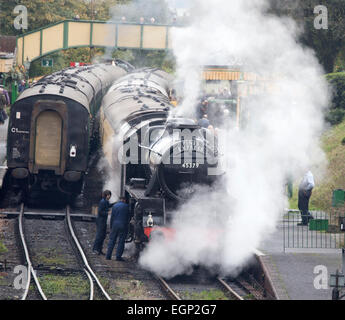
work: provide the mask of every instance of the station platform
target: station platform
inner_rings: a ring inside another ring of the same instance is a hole
[[[279,300],[332,300],[332,288],[329,287],[329,280],[330,274],[334,274],[338,268],[340,272],[342,268],[342,254],[341,249],[301,248],[284,248],[284,226],[282,222],[276,227],[276,231],[263,242],[258,249],[264,254],[262,260],[270,276],[272,284]],[[323,283],[320,278],[321,274],[321,269],[326,271],[324,279],[326,279],[327,288],[321,288],[318,284]]]

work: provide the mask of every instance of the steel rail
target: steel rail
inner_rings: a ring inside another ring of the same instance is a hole
[[[101,284],[99,280],[93,271],[89,264],[85,254],[80,244],[78,239],[75,234],[74,231],[71,220],[70,209],[69,205],[68,207],[67,205],[66,212],[66,216],[68,225],[70,232],[75,244],[76,245],[84,263],[85,267],[89,273],[89,274],[96,283],[99,288],[107,300],[111,300],[111,298],[110,297]]]
[[[244,277],[242,276],[240,276],[237,280],[241,286],[243,286],[249,293],[253,295],[256,300],[261,300],[264,298],[264,294],[265,290],[249,273],[245,272]],[[245,278],[248,277],[249,279],[249,281]]]
[[[161,284],[164,288],[174,300],[182,300],[180,296],[175,292],[163,278],[159,276],[156,276],[156,278]]]
[[[218,277],[217,278],[217,279],[226,290],[238,300],[244,300],[244,298],[242,297],[231,288],[231,286],[230,286],[222,279]]]
[[[27,264],[27,278],[26,285],[24,293],[22,297],[22,300],[26,300],[29,291],[31,279],[31,274],[33,278],[37,288],[43,300],[47,300],[47,299],[40,285],[39,281],[33,268],[32,265],[29,253],[25,239],[23,228],[23,219],[24,209],[24,205],[22,202],[19,218],[19,231],[22,244],[25,255],[25,257]]]
[[[89,272],[84,268],[85,269],[83,269],[87,276],[89,280],[90,286],[90,296],[89,300],[93,300],[94,296],[94,286],[92,278]]]

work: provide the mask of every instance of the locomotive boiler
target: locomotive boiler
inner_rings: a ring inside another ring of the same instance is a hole
[[[168,94],[171,83],[171,76],[164,72],[156,69],[141,69],[128,74],[115,82],[104,97],[101,109],[101,138],[104,155],[112,172],[117,175],[117,181],[120,195],[125,196],[129,202],[132,217],[131,224],[133,228],[130,233],[130,237],[139,247],[155,233],[162,232],[171,232],[164,227],[171,219],[173,211],[178,204],[191,197],[195,190],[195,186],[204,184],[211,185],[217,177],[218,155],[216,136],[209,130],[198,126],[193,119],[181,118],[175,118],[171,116],[171,106]]]
[[[84,174],[87,169],[90,146],[90,138],[94,132],[93,121],[100,106],[103,97],[114,80],[126,74],[127,65],[119,61],[111,64],[101,64],[67,69],[57,72],[45,77],[22,93],[12,107],[8,127],[7,150],[7,159],[8,173],[12,184],[29,194],[34,186],[44,191],[61,191],[65,194],[79,194]]]

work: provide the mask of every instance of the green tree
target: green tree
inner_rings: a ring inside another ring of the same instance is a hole
[[[345,31],[344,0],[329,0],[325,1],[315,0],[309,0],[309,5],[313,8],[321,3],[327,8],[328,14],[328,29],[316,29],[314,26],[315,15],[307,17],[305,26],[305,32],[302,38],[302,42],[311,47],[315,50],[316,54],[327,73],[333,72],[336,59],[341,49],[344,47]]]
[[[107,21],[115,17],[121,18],[124,14],[128,21],[137,22],[142,15],[145,19],[145,22],[149,22],[149,18],[154,17],[156,23],[164,23],[169,22],[171,14],[165,1],[161,0],[49,0],[16,0],[12,1],[3,1],[0,5],[0,34],[15,35],[19,35],[23,31],[14,29],[13,22],[16,16],[12,10],[19,4],[26,6],[28,10],[28,28],[25,32],[31,31],[65,19],[71,19],[78,15],[82,19],[91,19]],[[30,77],[36,77],[49,74],[67,67],[73,61],[89,63],[94,62],[93,57],[103,56],[106,49],[93,48],[91,53],[89,48],[78,48],[74,49],[65,50],[48,55],[32,62],[30,68]],[[174,58],[170,53],[163,51],[125,50],[109,51],[114,58],[122,59],[127,61],[138,67],[148,66],[160,68],[168,72],[173,72],[175,63]],[[41,64],[42,59],[53,59],[54,63],[52,67],[42,67]]]
[[[0,34],[11,35],[17,35],[23,32],[20,30],[15,30],[13,23],[16,16],[13,11],[17,5],[23,5],[27,7],[28,13],[28,30],[23,30],[26,32],[34,30],[38,28],[43,27],[55,22],[67,19],[73,19],[77,14],[82,19],[91,19],[91,17],[100,20],[110,20],[110,15],[109,11],[111,7],[124,2],[119,0],[38,0],[14,0],[12,1],[2,1],[0,4]],[[93,15],[91,9],[93,7]]]
[[[155,19],[155,23],[160,23],[164,24],[172,21],[172,14],[169,9],[165,0],[134,0],[132,1],[127,1],[111,8],[112,19],[115,21],[119,21],[124,16],[127,22],[133,22],[138,23],[141,17],[144,17],[146,23],[150,23],[150,19],[153,17]]]
[[[77,14],[82,18],[87,18],[87,4],[81,0],[15,0],[13,1],[6,1],[2,3],[0,14],[0,31],[2,34],[17,35],[23,32],[22,30],[16,30],[14,27],[13,22],[16,16],[13,11],[17,5],[24,5],[28,11],[28,30],[24,30],[24,32],[31,31],[36,29],[64,19],[71,19]]]
[[[106,21],[110,20],[112,16],[111,11],[113,7],[120,5],[124,5],[130,3],[130,0],[94,0],[95,4],[94,5],[94,16],[96,20]],[[91,16],[91,12],[89,15]],[[87,1],[90,2],[91,0]]]
[[[75,62],[92,63],[95,56],[104,56],[104,48],[94,48],[91,55],[90,48],[71,48],[73,49],[64,50],[50,54],[32,62],[30,68],[30,78],[51,74],[53,72],[66,68],[70,66],[70,62]],[[41,67],[42,59],[53,59],[53,67]]]
[[[149,67],[158,68],[163,70],[169,73],[173,73],[175,68],[175,64],[176,62],[174,56],[168,51],[156,51],[134,50],[128,50],[119,49],[112,52],[112,57],[116,59],[121,59],[127,61],[137,68],[145,67]]]
[[[315,52],[326,73],[330,73],[334,71],[335,63],[341,52],[345,47],[345,4],[344,0],[297,0],[281,1],[271,0],[271,12],[280,16],[286,15],[293,18],[304,30],[301,35],[300,42],[306,46],[311,47]],[[328,15],[328,24],[327,29],[316,29],[314,25],[315,18],[319,15],[314,13],[314,8],[319,5],[326,6]]]

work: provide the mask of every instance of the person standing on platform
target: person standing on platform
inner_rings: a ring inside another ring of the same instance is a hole
[[[109,201],[111,197],[111,191],[107,190],[105,190],[102,195],[102,198],[99,204],[98,211],[98,215],[96,219],[96,223],[97,229],[96,237],[93,248],[93,252],[98,254],[99,255],[104,255],[103,250],[102,252],[103,246],[103,244],[106,237],[107,221],[109,208],[112,206],[109,202]]]
[[[210,123],[206,114],[203,115],[203,116],[197,123],[200,127],[207,128],[209,127]]]
[[[118,237],[119,239],[116,252],[116,261],[124,261],[122,255],[124,250],[125,242],[128,230],[128,225],[130,216],[129,211],[129,206],[126,202],[126,197],[120,197],[120,201],[115,204],[112,209],[111,222],[110,220],[111,230],[110,239],[109,239],[107,252],[106,257],[107,260],[111,260],[112,253],[117,239]]]
[[[25,89],[26,84],[25,80],[22,80],[19,85],[18,88],[18,92],[20,93],[24,91]]]
[[[0,125],[4,124],[8,117],[6,111],[7,104],[8,105],[10,104],[8,94],[6,90],[2,88],[0,88]]]
[[[297,224],[300,226],[304,226],[308,225],[309,221],[309,220],[314,219],[312,215],[310,214],[309,209],[309,201],[312,193],[312,189],[315,187],[314,178],[312,173],[309,169],[309,171],[307,171],[302,180],[299,186],[298,197],[298,207],[301,213],[301,216],[302,222]]]

